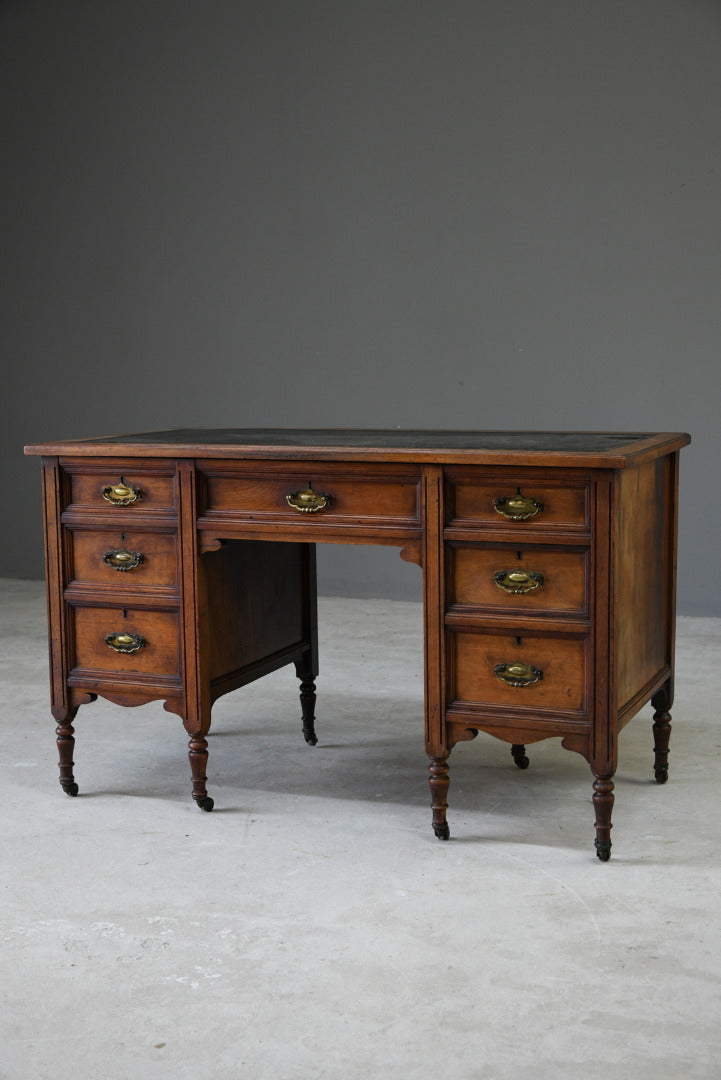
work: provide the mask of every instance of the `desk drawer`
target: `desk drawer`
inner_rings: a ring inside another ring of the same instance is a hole
[[[152,467],[132,460],[110,459],[82,461],[64,459],[61,463],[65,472],[70,477],[70,496],[68,508],[73,511],[116,512],[119,517],[146,511],[174,512],[176,503],[175,488],[175,463],[160,462]]]
[[[113,608],[108,607],[90,608],[72,607],[73,648],[70,666],[98,673],[138,673],[177,677],[180,673],[179,652],[179,623],[177,613]],[[115,634],[115,649],[105,639]]]
[[[590,527],[590,484],[573,476],[550,479],[547,473],[538,477],[533,471],[479,470],[448,469],[446,474],[449,486],[450,524],[519,531],[524,528],[542,533],[549,530],[569,527],[586,529]]]
[[[177,578],[176,538],[173,534],[133,530],[123,531],[75,529],[72,533],[72,576],[75,581],[124,587],[133,587],[137,585],[172,586],[176,584]]]
[[[483,633],[456,633],[451,635],[451,696],[455,703],[467,705],[516,707],[582,713],[586,713],[587,638],[579,638],[525,635],[519,639],[511,635]]]
[[[452,545],[448,546],[449,577],[448,604],[498,609],[521,615],[528,612],[554,612],[584,615],[588,614],[588,550],[553,549],[536,546],[522,548],[506,545]]]
[[[418,525],[420,520],[420,477],[418,471],[388,467],[370,473],[367,467],[352,464],[336,466],[315,462],[298,465],[267,463],[235,466],[226,462],[203,462],[198,465],[203,478],[205,508],[203,519],[230,518],[235,521],[278,523],[332,529],[334,525],[365,524]]]

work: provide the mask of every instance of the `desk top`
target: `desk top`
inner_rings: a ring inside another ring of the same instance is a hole
[[[552,465],[571,467],[621,468],[674,451],[691,442],[685,433],[646,433],[430,430],[371,429],[224,429],[191,428],[26,445],[26,455],[101,457],[107,456],[264,459],[320,459],[472,464]]]

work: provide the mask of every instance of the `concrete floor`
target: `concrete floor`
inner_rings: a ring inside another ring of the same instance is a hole
[[[594,857],[590,770],[555,739],[530,748],[530,769],[516,770],[506,745],[484,735],[453,750],[449,844],[431,834],[422,733],[422,658],[420,604],[330,599],[321,602],[322,667],[318,711],[319,746],[310,750],[300,737],[295,678],[290,668],[216,703],[208,777],[217,810],[203,814],[191,801],[183,726],[158,703],[130,711],[101,701],[81,709],[76,726],[76,775],[82,794],[71,800],[60,790],[48,703],[44,591],[39,582],[0,582],[4,808],[1,930],[3,954],[0,1073],[3,1080],[124,1080],[136,1076],[196,1080],[390,1080],[430,1076],[458,1080],[721,1077],[721,876],[714,832],[721,807],[717,678],[721,648],[721,620],[679,619],[678,678],[669,784],[653,783],[649,708],[623,732],[616,792],[612,860],[604,865]]]

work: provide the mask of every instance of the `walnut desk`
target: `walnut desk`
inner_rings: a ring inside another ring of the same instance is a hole
[[[424,609],[425,745],[429,758],[434,832],[445,840],[450,750],[483,730],[509,743],[516,766],[527,767],[526,745],[553,736],[587,759],[592,770],[597,855],[608,860],[619,731],[648,700],[654,702],[655,777],[666,781],[673,679],[678,455],[690,440],[686,434],[202,429],[159,432],[29,446],[25,453],[42,456],[51,662],[51,705],[57,725],[61,786],[75,796],[73,722],[80,706],[100,696],[129,707],[160,698],[188,732],[193,798],[206,811],[214,806],[205,786],[212,702],[220,696],[288,663],[299,675],[304,737],[313,745],[317,652],[315,542],[391,545],[422,568]]]

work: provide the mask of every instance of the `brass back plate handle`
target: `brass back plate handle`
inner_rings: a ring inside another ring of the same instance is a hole
[[[543,671],[535,666],[517,663],[510,664],[497,664],[494,668],[494,673],[499,680],[512,687],[526,687],[543,680]]]
[[[540,572],[516,570],[502,570],[496,572],[493,577],[495,584],[506,593],[515,595],[528,593],[543,586],[544,582],[543,576]]]
[[[103,561],[110,567],[119,571],[128,571],[136,568],[143,563],[143,557],[142,553],[129,551],[124,550],[112,550],[106,551],[103,555]]]
[[[127,506],[139,500],[142,496],[142,489],[135,485],[126,484],[122,476],[117,483],[113,485],[107,485],[102,488],[102,495],[103,499],[115,506]]]
[[[331,502],[331,496],[327,494],[314,491],[310,482],[308,486],[305,490],[292,492],[286,495],[286,501],[288,505],[301,512],[308,513],[315,513],[321,511],[329,506]]]
[[[146,645],[146,640],[139,635],[122,632],[109,634],[105,638],[106,644],[116,652],[127,654],[137,652]]]
[[[511,496],[501,496],[494,499],[494,507],[495,511],[510,520],[521,521],[534,517],[543,510],[543,502],[530,496],[522,495],[519,489],[518,494]]]

